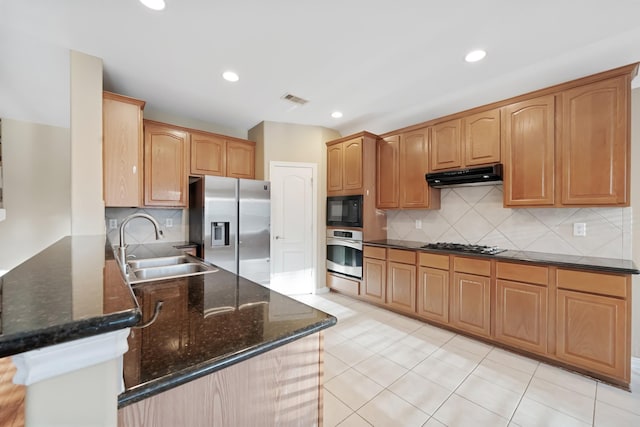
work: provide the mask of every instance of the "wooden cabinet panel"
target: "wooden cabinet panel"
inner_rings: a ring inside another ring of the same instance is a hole
[[[471,115],[464,118],[464,162],[465,166],[472,166],[486,164],[497,163],[501,161],[500,150],[500,137],[501,133],[500,118],[500,109],[495,109]]]
[[[414,313],[416,305],[416,269],[415,265],[403,264],[389,261],[387,266],[388,270],[387,283],[387,294],[386,299],[388,304],[392,307],[405,312]]]
[[[191,132],[191,157],[190,168],[191,174],[198,175],[203,175],[226,176],[226,166],[227,162],[226,155],[226,142],[224,138],[219,137],[209,134]]]
[[[105,207],[137,207],[142,205],[143,183],[143,135],[142,112],[145,102],[107,92],[103,93],[103,186]]]
[[[548,267],[542,266],[527,265],[504,262],[496,262],[496,277],[498,278],[516,281],[543,285],[547,285],[549,282],[549,271]]]
[[[463,157],[461,139],[461,120],[457,119],[433,125],[431,132],[430,157],[431,172],[433,171],[450,168],[458,168],[462,167],[463,161]]]
[[[545,206],[554,205],[555,125],[555,97],[550,95],[517,103],[504,107],[503,137],[504,153],[503,159],[504,165],[504,206]]]
[[[363,157],[363,138],[357,138],[355,139],[343,142],[343,189],[348,191],[359,190],[363,188]]]
[[[359,287],[360,289],[360,282],[333,275],[327,272],[326,281],[327,287],[334,290],[347,294],[354,295],[356,296],[360,294]]]
[[[381,139],[377,141],[376,150],[376,207],[381,208],[397,208],[399,205],[399,142],[400,138],[396,135]]]
[[[490,337],[490,278],[464,273],[459,273],[455,272],[452,287],[451,309],[452,323],[459,328],[472,333],[486,337]]]
[[[460,257],[456,256],[454,259],[454,271],[463,272],[480,275],[489,276],[491,267],[491,261],[477,258],[472,258]]]
[[[417,306],[417,314],[426,319],[433,320],[444,323],[448,323],[449,319],[449,271],[426,267],[419,267],[418,273]]]
[[[397,262],[407,264],[416,264],[416,252],[414,251],[406,250],[394,249],[388,248],[387,260],[390,261]]]
[[[616,78],[594,83],[567,90],[561,93],[562,110],[561,133],[560,141],[562,156],[562,205],[629,205],[629,150],[630,146],[629,129],[629,77],[623,76]]]
[[[343,145],[340,143],[327,147],[327,191],[328,193],[341,191],[343,187]]]
[[[428,253],[420,252],[419,255],[419,265],[429,267],[445,270],[449,269],[449,255],[444,255]]]
[[[383,247],[366,246],[366,244],[363,248],[363,257],[380,259],[382,260],[386,260],[386,253],[387,249]]]
[[[546,286],[541,286],[498,279],[496,283],[496,319],[495,336],[498,341],[523,349],[542,354],[547,353],[547,290]]]
[[[573,290],[623,298],[630,297],[630,277],[627,275],[618,275],[581,271],[558,269],[556,272],[556,282],[558,288]]]
[[[371,300],[378,303],[385,303],[386,273],[386,261],[377,259],[363,258],[363,280],[361,294],[364,298]]]
[[[556,357],[561,360],[580,367],[628,382],[630,378],[630,351],[628,341],[629,315],[627,301],[619,299],[564,290],[560,289],[556,292],[558,297],[556,334],[557,342]]]
[[[428,128],[424,128],[413,132],[402,134],[400,138],[399,169],[399,208],[431,208],[431,201],[430,192],[439,192],[439,190],[431,189],[424,178],[429,169]],[[437,199],[439,202],[439,195]]]
[[[226,169],[226,176],[236,178],[251,179],[255,179],[255,144],[249,141],[245,142],[231,140],[227,140],[226,145],[226,158],[227,162]]]
[[[188,132],[157,124],[152,124],[145,122],[145,157],[144,161],[145,177],[144,183],[145,191],[145,205],[152,206],[167,206],[184,207],[187,203],[188,174],[187,170]]]

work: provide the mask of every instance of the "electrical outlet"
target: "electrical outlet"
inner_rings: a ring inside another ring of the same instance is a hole
[[[109,229],[116,229],[118,227],[118,223],[117,219],[109,219]]]
[[[582,237],[586,236],[586,223],[574,223],[573,226],[573,235],[576,236]]]
[[[165,225],[168,229],[169,228],[173,227],[173,219],[171,218],[167,218],[165,221]]]
[[[422,229],[422,220],[418,219],[416,220],[415,221],[415,228],[418,229]]]

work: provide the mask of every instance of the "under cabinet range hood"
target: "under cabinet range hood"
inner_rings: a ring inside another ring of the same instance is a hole
[[[436,188],[441,188],[457,186],[469,186],[492,185],[501,183],[502,179],[502,164],[493,164],[495,165],[447,171],[426,174],[426,180],[431,187]]]

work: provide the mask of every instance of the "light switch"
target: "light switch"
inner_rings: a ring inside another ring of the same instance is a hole
[[[415,220],[415,228],[418,229],[422,229],[422,221],[420,219],[416,219],[418,220]]]
[[[173,219],[171,218],[166,218],[165,222],[165,226],[168,228],[174,227],[173,226]]]
[[[109,219],[109,229],[116,229],[118,227],[118,223],[117,219]]]
[[[573,226],[574,227],[573,231],[573,235],[576,236],[582,237],[586,236],[586,223],[574,223]]]

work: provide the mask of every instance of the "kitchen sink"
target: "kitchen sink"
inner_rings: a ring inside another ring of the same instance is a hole
[[[185,255],[178,255],[180,256],[161,257],[155,258],[151,258],[136,260],[130,260],[126,263],[133,269],[140,269],[154,267],[160,267],[190,263],[194,263],[192,259]]]
[[[203,262],[197,258],[189,255],[179,255],[177,256],[163,257],[129,260],[126,277],[128,282],[132,285],[148,281],[170,279],[212,273],[216,272],[219,270],[211,265]]]

